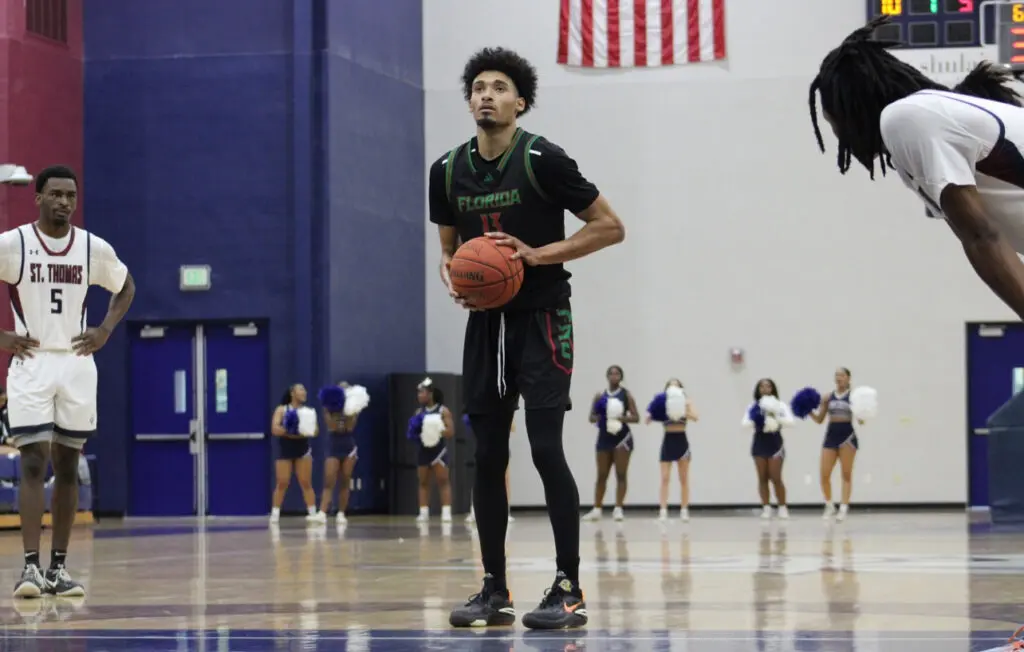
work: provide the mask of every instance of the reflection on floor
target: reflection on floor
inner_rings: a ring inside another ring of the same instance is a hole
[[[484,632],[452,631],[447,625],[447,610],[477,590],[480,574],[476,531],[461,524],[420,526],[405,518],[356,518],[344,529],[287,521],[272,529],[262,521],[218,521],[204,528],[189,522],[136,522],[77,528],[69,565],[91,592],[85,600],[4,601],[0,613],[0,650],[7,651],[315,650],[399,652],[404,650],[531,651],[565,650],[880,652],[899,651],[972,652],[1002,645],[1024,615],[1024,529],[998,529],[960,513],[855,513],[843,524],[826,524],[815,514],[795,514],[791,520],[765,522],[750,513],[696,515],[690,523],[659,524],[648,514],[630,514],[625,523],[582,524],[582,580],[591,617],[589,629],[567,633],[531,632],[520,627]],[[509,579],[520,613],[533,607],[554,577],[551,531],[545,516],[526,514],[509,527]],[[12,587],[19,572],[20,538],[17,532],[0,534],[0,548],[10,562],[0,577],[0,587]]]

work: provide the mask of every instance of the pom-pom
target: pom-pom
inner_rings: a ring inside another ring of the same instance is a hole
[[[871,387],[859,386],[851,390],[849,398],[852,414],[859,419],[868,419],[876,416],[878,410],[877,391]]]
[[[669,416],[666,408],[667,402],[666,393],[658,393],[647,406],[647,411],[653,421],[664,422],[669,421]]]
[[[318,394],[319,401],[327,412],[332,413],[342,412],[344,408],[346,399],[346,394],[345,389],[337,385],[331,385],[321,388]]]
[[[821,396],[819,392],[812,387],[805,387],[797,392],[793,397],[790,404],[793,414],[797,418],[804,419],[814,411],[821,404]]]
[[[438,413],[431,413],[425,415],[422,420],[422,424],[420,434],[420,440],[425,447],[431,448],[437,445],[441,440],[444,427],[444,423],[442,415]]]
[[[315,436],[317,427],[317,415],[315,410],[307,406],[303,405],[296,409],[298,422],[297,427],[297,433],[304,437],[311,437]]]
[[[462,417],[462,421],[464,425],[468,428],[472,428],[470,419],[469,414],[463,414]]]
[[[360,385],[353,385],[348,387],[345,393],[344,408],[344,414],[349,417],[357,415],[367,407],[370,402],[370,398],[366,388]]]
[[[602,393],[595,401],[593,405],[593,412],[598,418],[597,425],[599,429],[604,429],[606,425],[606,409],[608,398],[606,394]]]
[[[764,414],[777,417],[783,414],[784,408],[783,403],[776,397],[769,395],[765,395],[760,398],[758,404]]]
[[[770,415],[766,415],[764,418],[763,432],[768,433],[774,433],[780,431],[780,424],[778,420],[774,417]]]
[[[605,415],[608,420],[613,420],[621,418],[625,411],[625,406],[622,400],[614,397],[611,397],[607,399]]]
[[[282,421],[282,426],[288,434],[294,435],[298,435],[299,419],[298,412],[294,409],[289,408],[284,413]]]
[[[754,423],[756,430],[763,430],[765,421],[765,416],[758,404],[754,403],[749,407],[747,415],[749,420]]]
[[[669,420],[674,421],[681,421],[686,415],[687,398],[682,388],[671,386],[665,390],[665,403],[666,414]]]
[[[606,423],[606,430],[609,434],[616,435],[622,430],[623,426],[623,422],[618,419],[608,419]]]
[[[415,440],[419,438],[425,414],[421,411],[419,411],[409,419],[407,431],[407,438],[411,440]]]

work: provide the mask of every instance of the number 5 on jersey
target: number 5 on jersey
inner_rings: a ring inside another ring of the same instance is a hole
[[[61,314],[63,310],[62,288],[53,288],[51,291],[51,314]]]

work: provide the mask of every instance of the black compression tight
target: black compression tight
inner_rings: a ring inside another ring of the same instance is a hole
[[[565,413],[563,408],[526,410],[526,425],[534,464],[544,485],[546,501],[555,539],[557,568],[573,581],[578,582],[579,556],[579,497],[577,485],[565,457],[562,441],[562,430]],[[492,575],[500,588],[504,588],[506,571],[505,542],[508,518],[508,499],[503,478],[509,461],[509,435],[513,413],[497,415],[471,415],[471,425],[477,439],[476,458],[476,480],[474,488],[474,507],[485,573]]]

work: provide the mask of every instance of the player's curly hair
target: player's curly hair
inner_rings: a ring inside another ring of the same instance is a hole
[[[77,177],[73,170],[69,167],[60,165],[50,166],[40,171],[35,180],[35,193],[41,193],[47,182],[51,179],[69,179],[73,181],[77,184]]]
[[[987,61],[982,61],[975,67],[961,83],[953,87],[954,92],[1017,106],[1021,106],[1024,99],[1017,91],[1008,85],[1016,77],[1009,68]]]
[[[519,97],[523,98],[525,107],[518,115],[526,114],[535,104],[538,81],[536,69],[530,62],[514,51],[499,47],[481,49],[472,56],[466,64],[462,76],[462,81],[465,100],[469,101],[472,95],[472,85],[477,76],[486,71],[496,71],[508,76],[514,84]]]

